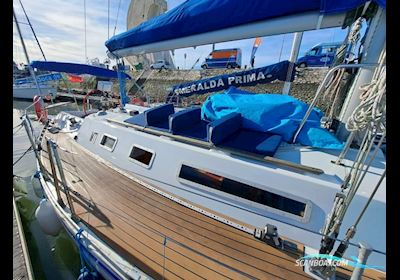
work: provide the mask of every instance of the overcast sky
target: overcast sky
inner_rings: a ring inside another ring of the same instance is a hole
[[[85,47],[84,0],[21,0],[24,6],[45,54],[47,60],[58,61],[85,63]],[[130,0],[110,0],[110,16],[108,21],[108,0],[86,0],[86,27],[87,55],[88,59],[99,58],[102,62],[106,57],[106,48],[104,44],[108,38],[108,34],[113,35],[126,31],[126,18]],[[255,66],[259,67],[275,63],[289,58],[293,34],[262,37],[262,42],[256,54]],[[343,41],[347,32],[338,28],[328,29],[304,32],[301,48],[300,55],[316,44],[323,42],[330,42]],[[43,60],[42,56],[32,33],[18,1],[13,0],[15,10],[29,55],[31,60]],[[175,50],[174,63],[181,68],[190,68],[200,56],[200,63],[211,51],[211,44],[195,48],[188,48]],[[233,42],[216,44],[216,49],[237,47],[242,49],[242,65],[249,64],[250,56],[254,39],[247,39]],[[13,58],[18,63],[26,63],[21,44],[14,23]],[[167,0],[169,10],[185,1],[183,0]],[[188,54],[185,62],[184,53]],[[119,15],[117,9],[120,3]]]

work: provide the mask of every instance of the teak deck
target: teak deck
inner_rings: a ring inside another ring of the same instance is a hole
[[[71,194],[77,216],[116,251],[128,261],[137,266],[154,278],[161,279],[312,279],[305,274],[302,268],[295,265],[295,260],[304,255],[300,246],[298,252],[292,252],[279,250],[256,239],[253,236],[185,207],[150,190],[95,159],[83,150],[73,139],[62,133],[54,134],[47,133],[47,136],[55,140],[60,147],[58,151],[61,159],[68,186],[73,190]],[[51,172],[45,143],[43,146],[44,166]],[[351,272],[342,269],[338,278],[348,279]],[[371,276],[364,276],[363,279],[379,279],[377,275]]]

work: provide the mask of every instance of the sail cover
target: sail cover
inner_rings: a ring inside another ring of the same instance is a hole
[[[288,61],[283,61],[278,63],[263,67],[229,74],[215,76],[210,78],[198,80],[177,85],[174,86],[167,97],[167,102],[173,101],[172,99],[177,96],[186,97],[196,94],[201,94],[220,91],[228,88],[232,86],[250,86],[258,84],[269,83],[276,80],[286,81],[288,69],[290,62]],[[292,77],[289,77],[290,81],[293,81],[295,72],[292,70]]]
[[[33,61],[31,64],[32,67],[37,69],[51,71],[69,73],[78,75],[85,74],[93,75],[93,76],[105,78],[113,78],[118,79],[118,72],[103,68],[85,64],[69,63],[63,62],[41,61]],[[128,74],[123,73],[126,79],[132,79]]]
[[[187,0],[182,4],[167,12],[151,19],[123,33],[114,36],[105,42],[105,44],[109,51],[115,54],[116,51],[143,45],[205,33],[232,27],[236,27],[280,17],[303,14],[309,12],[316,12],[322,15],[328,15],[340,13],[344,13],[366,3],[368,0],[288,0],[284,1],[268,0]],[[386,6],[386,0],[373,0],[381,6]]]

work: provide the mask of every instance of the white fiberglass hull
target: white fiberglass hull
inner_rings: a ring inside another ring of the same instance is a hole
[[[13,86],[13,98],[22,99],[26,99],[33,100],[34,95],[40,95],[36,86]],[[40,87],[42,95],[45,96],[49,94],[53,96],[54,97],[57,91],[56,87],[52,86],[45,85]]]

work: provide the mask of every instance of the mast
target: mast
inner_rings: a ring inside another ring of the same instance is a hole
[[[28,55],[24,41],[20,30],[19,24],[17,20],[14,8],[13,6],[13,15],[19,36],[21,41],[26,59],[28,64],[28,68],[32,77],[33,77],[34,81],[39,93],[39,95],[43,95],[42,94],[40,87],[38,83],[34,72],[30,64],[30,60]]]

